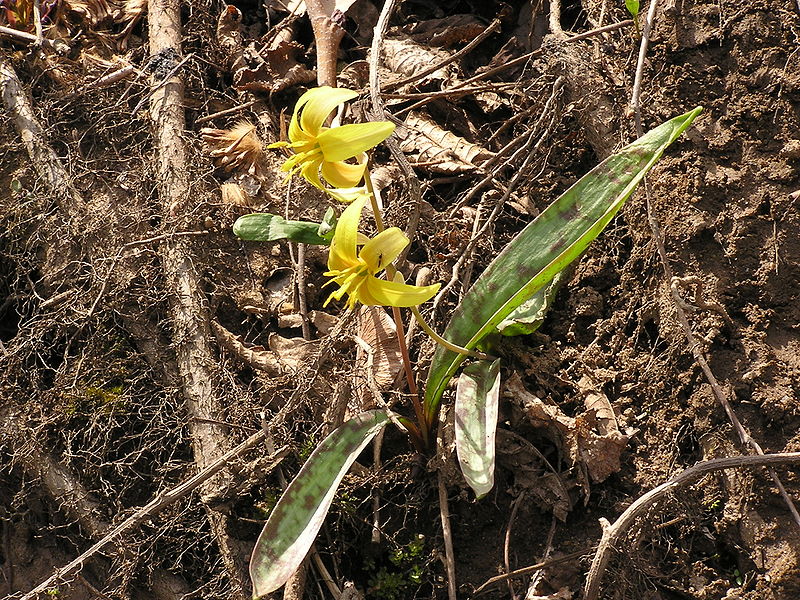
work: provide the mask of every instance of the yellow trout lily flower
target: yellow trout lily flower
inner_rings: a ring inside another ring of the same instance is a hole
[[[367,166],[366,152],[390,136],[396,127],[391,122],[371,122],[345,125],[329,128],[324,125],[328,117],[337,106],[358,96],[357,92],[347,89],[324,86],[310,89],[301,96],[296,105],[288,132],[289,142],[277,142],[268,147],[289,147],[296,153],[283,164],[282,171],[290,173],[287,179],[297,172],[314,186],[327,192],[339,200],[348,202],[361,195],[357,192],[349,193],[351,188],[356,188],[361,181]],[[319,173],[334,188],[346,188],[339,193],[324,186]],[[355,158],[355,163],[345,161]]]
[[[375,276],[396,258],[409,243],[408,238],[396,227],[389,228],[369,240],[357,231],[362,210],[369,196],[362,195],[345,209],[339,221],[331,244],[326,275],[334,278],[326,284],[334,283],[340,286],[326,299],[325,306],[333,299],[339,300],[348,293],[347,305],[352,308],[357,302],[367,305],[406,307],[415,306],[426,301],[435,295],[441,284],[436,284],[422,287],[404,284],[400,275],[400,281],[386,281]],[[358,252],[358,245],[363,243],[363,247]]]

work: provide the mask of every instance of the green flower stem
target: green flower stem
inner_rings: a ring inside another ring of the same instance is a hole
[[[399,308],[393,306],[392,311],[396,326],[396,333],[400,350],[413,407],[419,428],[417,430],[420,434],[422,445],[425,449],[430,447],[429,428],[421,426],[426,423],[424,410],[420,400],[406,343],[402,315]],[[364,175],[366,188],[370,194],[370,200],[374,219],[379,233],[385,229],[372,182],[369,168],[367,168]],[[396,270],[392,264],[386,266],[386,275],[389,280],[393,280]]]
[[[456,353],[484,360],[492,360],[495,358],[476,350],[470,350],[457,345],[447,340],[438,334],[430,327],[421,314],[417,306],[412,306],[411,310],[418,322],[421,328],[435,341],[446,349]]]

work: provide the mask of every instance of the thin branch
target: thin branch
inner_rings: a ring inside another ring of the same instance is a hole
[[[369,61],[369,74],[370,96],[373,109],[373,119],[382,120],[386,119],[388,114],[380,97],[381,87],[378,65],[379,66],[382,42],[388,28],[389,20],[398,0],[387,0],[382,9],[375,27]],[[405,231],[408,238],[413,241],[415,237],[420,215],[420,208],[422,200],[420,183],[410,164],[401,150],[393,135],[384,142],[403,173],[412,203]],[[410,248],[410,244],[401,254],[398,260],[398,264],[402,262]]]
[[[487,591],[490,586],[505,581],[510,578],[523,576],[553,566],[578,559],[586,555],[591,551],[588,547],[587,548],[548,560],[504,574],[493,577],[488,580],[473,592],[473,596],[476,596]]]
[[[638,518],[668,492],[691,483],[708,473],[719,470],[733,468],[767,466],[800,463],[800,452],[790,453],[749,456],[728,457],[701,462],[682,472],[638,498],[613,524],[604,527],[603,535],[592,563],[585,587],[584,600],[597,600],[601,580],[615,545]]]
[[[685,304],[675,284],[670,286],[670,291],[679,324],[686,338],[689,348],[709,383],[715,397],[725,411],[736,432],[742,445],[751,447],[758,455],[764,455],[763,449],[750,435],[741,423],[711,369],[693,333],[684,308]],[[642,29],[642,37],[631,99],[631,106],[634,111],[635,124],[637,136],[641,137],[643,133],[640,99],[644,65],[650,34],[655,16],[658,0],[652,0],[647,17]],[[666,280],[673,283],[674,277],[666,252],[660,226],[652,210],[650,189],[647,179],[645,179],[645,194],[648,220]],[[800,515],[791,497],[773,469],[767,469],[797,526],[800,530]]]
[[[456,587],[456,577],[452,535],[449,512],[447,492],[441,469],[438,473],[438,490],[440,514],[445,548],[445,557],[449,600],[457,600]]]
[[[61,40],[51,40],[44,38],[38,39],[36,35],[3,26],[0,26],[0,34],[31,44],[41,43],[41,46],[55,52],[60,55],[67,55],[71,50],[70,46]]]
[[[86,561],[109,544],[119,536],[195,490],[227,466],[234,459],[245,452],[261,444],[264,440],[264,431],[259,431],[196,474],[179,485],[158,496],[115,527],[101,539],[75,559],[63,567],[56,570],[52,576],[23,596],[20,600],[33,600],[38,595],[56,586],[66,577],[80,570]],[[275,468],[289,452],[289,448],[285,446],[271,455],[269,464],[264,467],[267,471]]]
[[[388,84],[384,88],[387,92],[419,80],[428,75],[457,60],[471,51],[485,39],[500,28],[501,19],[495,18],[487,28],[460,50],[416,74]]]

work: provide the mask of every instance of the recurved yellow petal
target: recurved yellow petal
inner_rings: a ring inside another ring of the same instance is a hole
[[[325,130],[318,134],[317,141],[322,151],[326,161],[340,161],[358,155],[375,146],[390,136],[395,128],[395,124],[388,122],[369,122],[345,125]]]
[[[392,227],[383,231],[367,242],[360,251],[359,256],[366,264],[372,274],[378,273],[388,264],[394,261],[400,253],[410,242],[400,229],[396,227]]]
[[[339,220],[331,243],[328,260],[328,268],[332,271],[341,271],[358,264],[357,248],[358,236],[358,226],[363,208],[367,200],[367,196],[362,196],[351,203],[343,212]]]
[[[416,306],[432,298],[439,291],[440,284],[436,284],[422,287],[398,283],[393,281],[387,281],[373,277],[367,277],[359,290],[359,300],[365,304],[389,306],[404,307]]]
[[[328,86],[313,88],[304,93],[298,101],[295,111],[295,116],[300,113],[299,122],[300,128],[306,133],[313,136],[317,136],[331,112],[339,105],[358,96],[357,92],[343,88],[332,88]]]
[[[324,161],[321,168],[322,174],[326,181],[336,188],[350,188],[356,186],[362,179],[367,166],[367,158],[365,154],[361,154],[358,164],[349,164],[342,161],[329,162]]]

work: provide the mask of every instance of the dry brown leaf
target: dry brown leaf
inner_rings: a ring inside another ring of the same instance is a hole
[[[243,55],[243,38],[241,30],[242,14],[238,8],[232,5],[227,5],[219,16],[216,29],[217,42],[223,54],[221,62],[226,71],[233,72],[245,66]]]
[[[83,20],[87,21],[93,28],[104,23],[110,23],[118,13],[117,9],[104,0],[67,0],[64,4],[65,11],[78,15]],[[125,16],[128,2],[123,9],[123,20]],[[136,2],[141,2],[141,0],[136,0]],[[144,3],[146,8],[146,0]]]
[[[256,133],[256,126],[244,119],[230,129],[202,128],[201,133],[206,150],[219,166],[228,171],[243,171],[255,176],[259,173],[264,151],[262,143]]]
[[[471,41],[486,29],[486,25],[473,15],[469,14],[457,14],[438,19],[434,19],[403,26],[399,30],[407,35],[414,41],[418,43],[436,47],[447,47]]]
[[[564,450],[571,463],[585,467],[592,481],[596,483],[604,481],[607,477],[620,470],[620,455],[627,445],[628,437],[617,430],[602,435],[596,431],[598,423],[594,410],[574,418],[565,415],[558,406],[546,404],[540,399],[527,391],[518,375],[514,375],[507,381],[507,387],[516,404],[520,407],[531,424],[536,427],[546,427],[557,432],[564,445]]]
[[[408,77],[414,76],[435,64],[449,58],[449,53],[443,50],[438,50],[422,46],[409,39],[388,39],[384,40],[383,48],[385,65],[395,73]],[[415,87],[421,87],[433,83],[440,87],[444,84],[455,80],[457,76],[456,68],[453,64],[449,64],[421,78]]]
[[[572,506],[568,491],[559,476],[551,472],[547,472],[542,459],[530,442],[518,434],[503,428],[498,428],[496,442],[497,457],[499,464],[513,473],[515,486],[524,489],[533,496],[538,504],[552,511],[557,518],[564,521]]]
[[[399,128],[400,147],[404,152],[415,156],[415,161],[431,171],[450,174],[468,172],[472,171],[495,154],[440,127],[428,117],[417,113],[410,113],[403,128]]]
[[[353,384],[353,400],[348,406],[349,414],[357,414],[374,406],[374,394],[370,391],[369,379],[372,379],[378,391],[384,391],[391,388],[397,375],[402,367],[402,358],[396,333],[396,325],[393,320],[382,307],[361,305],[357,317],[357,336],[366,346],[358,343],[355,363],[356,373]]]
[[[584,394],[584,405],[587,411],[594,411],[598,423],[597,428],[601,435],[606,435],[614,433],[620,433],[619,427],[615,413],[611,404],[606,395],[599,391],[598,386],[587,376],[583,376],[579,381],[577,385],[578,389]]]
[[[278,361],[289,371],[298,371],[308,366],[317,357],[319,350],[319,340],[308,341],[302,338],[286,338],[274,333],[269,336],[268,342],[270,349],[275,355]]]
[[[322,311],[313,310],[308,314],[311,322],[317,330],[320,335],[328,335],[339,322],[339,317]]]
[[[240,360],[254,369],[265,372],[272,376],[278,376],[283,374],[283,369],[275,354],[261,346],[249,344],[243,340],[240,336],[236,336],[216,321],[211,320],[211,328],[219,345],[233,354]]]
[[[234,86],[241,91],[256,91],[273,94],[293,86],[311,82],[316,79],[316,74],[297,61],[296,54],[305,50],[304,46],[284,36],[277,36],[269,45],[260,52],[250,52],[258,61],[257,66],[238,69],[234,75]]]

